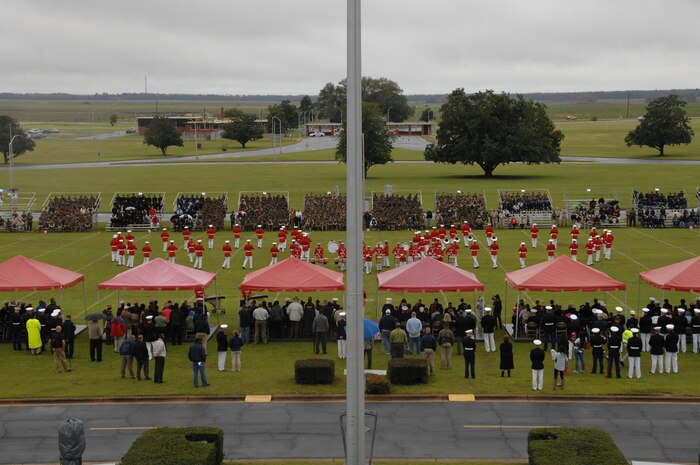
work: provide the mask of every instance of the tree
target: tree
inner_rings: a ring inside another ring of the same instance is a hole
[[[32,151],[35,147],[35,141],[26,135],[25,131],[21,128],[18,121],[7,115],[0,115],[0,149],[3,155],[4,164],[8,164],[10,160],[9,155],[9,145],[12,137],[14,137],[12,144],[14,158],[28,151]]]
[[[276,117],[280,119],[281,132],[285,132],[291,128],[297,128],[299,120],[297,107],[289,100],[283,100],[280,104],[274,105],[268,107],[268,128],[271,132],[272,122],[272,116]]]
[[[111,114],[109,119],[111,127],[112,126],[113,126],[117,123],[118,119],[118,115],[116,114]]]
[[[345,84],[338,84],[337,86],[329,82],[319,91],[319,95],[315,106],[318,112],[318,117],[321,119],[327,119],[333,123],[338,123],[342,121],[342,116],[345,112],[346,98]]]
[[[243,116],[247,114],[246,113],[239,109],[235,107],[231,107],[233,108],[227,109],[224,113],[224,117],[234,119],[234,120]]]
[[[686,102],[679,99],[677,95],[668,95],[670,96],[656,98],[648,104],[646,113],[640,120],[638,126],[627,134],[625,141],[627,147],[634,146],[648,146],[658,150],[660,157],[664,155],[665,145],[671,145],[690,144],[694,133],[685,109]]]
[[[426,106],[422,112],[420,117],[420,121],[431,122],[429,121],[435,120],[435,113],[430,107]]]
[[[400,122],[404,121],[413,114],[413,108],[409,106],[406,96],[403,95],[403,91],[397,83],[387,78],[380,78],[362,77],[362,85],[363,101],[374,102],[378,104],[383,115],[385,115],[388,121],[396,122]]]
[[[457,89],[448,96],[446,103],[441,106],[441,121],[437,134],[437,143],[426,147],[424,155],[426,160],[444,163],[476,164],[484,170],[485,176],[490,177],[497,166],[515,162],[530,164],[549,163],[559,163],[560,144],[564,136],[554,125],[546,114],[544,105],[526,100],[520,95],[512,97],[504,93],[496,94],[490,90],[470,95],[465,94],[464,89]]]
[[[247,142],[261,139],[263,136],[262,128],[255,122],[255,116],[253,115],[246,114],[233,121],[223,125],[223,138],[238,141],[244,149]]]
[[[375,165],[382,165],[392,161],[393,137],[388,134],[384,125],[383,114],[376,103],[367,102],[363,102],[362,111],[362,122],[364,153],[364,176],[366,177],[369,169]],[[339,141],[336,150],[335,159],[345,163],[347,160],[347,154],[346,123],[344,123],[344,129],[340,134]]]
[[[179,131],[177,131],[175,122],[166,117],[156,116],[152,120],[145,132],[144,144],[154,146],[161,150],[164,157],[169,146],[176,146],[180,147],[184,146],[183,140]]]
[[[313,109],[313,103],[311,99],[308,95],[304,95],[301,100],[299,106],[299,112],[305,112],[310,110]]]

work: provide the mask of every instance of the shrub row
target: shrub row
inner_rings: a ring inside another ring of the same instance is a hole
[[[366,387],[365,392],[368,394],[390,394],[390,385],[389,381],[386,376],[379,375],[370,373],[365,375],[365,383]]]
[[[528,452],[530,465],[627,465],[628,461],[617,447],[612,438],[606,431],[595,428],[540,428],[530,430],[528,437]]]
[[[223,431],[217,428],[205,427],[191,427],[187,428],[158,428],[145,432],[135,441],[127,452],[122,458],[120,465],[218,465],[223,462]]]
[[[427,360],[423,359],[409,358],[396,358],[389,360],[387,374],[389,381],[393,384],[409,385],[416,384],[428,384],[428,375]]]
[[[335,374],[335,363],[333,360],[321,359],[307,359],[303,360],[297,360],[294,365],[295,371],[295,380],[296,384],[331,384],[334,382]]]

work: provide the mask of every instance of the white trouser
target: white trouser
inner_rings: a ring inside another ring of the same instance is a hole
[[[286,251],[286,242],[280,242],[278,247],[280,252],[282,252]]]
[[[386,268],[390,267],[390,261],[388,256],[385,256],[384,259],[384,263],[383,263]]]
[[[642,344],[642,351],[645,352],[649,352],[650,348],[649,343],[651,333],[640,333],[640,337]]]
[[[118,253],[117,251],[112,251],[111,254],[111,261],[113,262],[117,261],[117,257]]]
[[[537,246],[538,239],[536,238],[531,238],[531,243],[533,248],[536,248]]]
[[[219,351],[218,354],[217,367],[219,371],[224,371],[225,369],[225,365],[227,356],[227,352],[225,351]]]
[[[134,255],[129,255],[127,259],[127,267],[132,268],[134,267]]]
[[[547,259],[548,261],[552,261],[554,258],[554,256],[552,255],[548,255]]]
[[[339,261],[340,270],[344,271],[346,268],[346,263],[342,261]]]
[[[310,251],[311,250],[302,250],[301,259],[304,260],[309,261]]]
[[[493,268],[497,268],[498,264],[497,263],[497,255],[491,255],[491,260],[493,264]]]
[[[193,263],[195,258],[195,253],[193,252],[188,252],[188,256],[190,263]]]
[[[202,267],[203,257],[201,256],[197,256],[195,259],[194,264],[194,268],[198,268],[201,269]]]
[[[571,256],[572,260],[577,261],[577,255],[573,255]]]
[[[656,372],[657,364],[659,369],[659,373],[663,373],[664,369],[664,355],[651,355],[651,369],[650,371],[652,374]]]
[[[610,248],[605,248],[604,254],[606,259],[609,260],[611,259],[611,253],[612,249]]]
[[[556,247],[558,244],[558,239],[556,238],[551,239],[553,240],[553,243]]]
[[[542,390],[543,386],[544,369],[539,370],[532,369],[532,389],[535,390]]]
[[[338,356],[341,360],[346,358],[346,349],[347,341],[344,339],[339,339],[338,341],[337,339],[338,352]]]
[[[485,349],[486,352],[496,351],[496,348],[494,338],[494,334],[492,333],[484,333],[483,335],[484,339]]]
[[[519,258],[520,263],[521,267],[521,268],[525,268],[526,267],[526,263],[525,258]]]
[[[212,238],[213,239],[208,239],[208,247],[209,249],[213,249],[214,245],[214,239]]]
[[[246,256],[243,263],[243,268],[247,267],[246,266],[247,263],[252,270],[253,264],[253,257],[251,256]]]
[[[469,243],[468,236],[466,235],[464,236],[463,237],[464,246],[467,247],[469,246]]]
[[[673,373],[678,373],[678,352],[665,352],[665,373],[671,373],[671,368],[673,371]]]
[[[628,358],[627,348],[627,344],[626,343],[622,343],[620,351],[620,360],[621,362],[625,362]]]
[[[118,255],[118,259],[117,261],[118,265],[124,265],[125,263],[125,256],[121,254]]]
[[[258,248],[262,248],[263,244],[263,240],[262,238],[258,238],[257,245]]]
[[[600,250],[595,250],[595,262],[599,262],[600,260]]]
[[[477,259],[477,256],[472,256],[473,263],[473,267],[475,268],[479,268],[479,263]]]
[[[489,246],[491,245],[493,241],[492,242],[492,238],[487,236],[487,245]]]
[[[171,263],[176,263],[176,258],[174,255],[173,257],[169,257],[168,260]]]
[[[455,267],[459,267],[458,260],[458,255],[454,255],[453,258],[453,264]]]
[[[240,238],[234,238],[234,248],[239,248],[240,242]]]
[[[163,242],[163,252],[167,252],[167,250],[168,242]]]
[[[143,264],[149,263],[150,261],[150,257],[143,257]]]
[[[382,260],[381,258],[377,260],[376,267],[377,271],[382,271],[383,263],[383,258]]]
[[[185,240],[183,244],[183,247],[182,248],[186,250],[187,248],[188,242],[190,241],[186,240]]]
[[[230,267],[230,261],[231,257],[230,256],[226,256],[222,265],[222,269],[223,268],[229,269]]]
[[[679,351],[683,353],[686,353],[687,349],[687,341],[686,334],[679,334]]]
[[[632,379],[635,372],[637,378],[641,378],[641,357],[629,357],[628,378]]]
[[[693,351],[694,353],[698,353],[698,351],[700,343],[700,334],[692,334]]]
[[[587,257],[587,265],[589,265],[589,266],[593,264],[593,254],[588,254]]]
[[[270,263],[270,265],[274,264],[278,262],[278,257],[272,257]]]
[[[370,261],[365,261],[364,264],[365,272],[366,274],[370,274],[372,270],[372,262]]]

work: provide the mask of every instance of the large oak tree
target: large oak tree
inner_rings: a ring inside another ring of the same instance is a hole
[[[648,104],[646,113],[640,120],[638,126],[627,134],[625,141],[627,146],[648,146],[658,150],[660,157],[664,155],[665,146],[670,145],[690,144],[694,133],[685,109],[686,102],[679,99],[677,95],[668,95],[670,96],[656,98]]]
[[[25,134],[24,130],[20,126],[18,121],[7,115],[0,115],[0,150],[3,155],[4,164],[9,164],[9,146],[11,137],[14,137],[12,144],[14,158],[28,151],[33,151],[36,142]]]
[[[223,125],[223,138],[238,141],[244,149],[247,142],[261,139],[263,136],[262,128],[255,121],[255,115],[243,114],[233,121]]]
[[[144,139],[144,144],[154,146],[161,150],[163,156],[165,156],[169,146],[175,146],[182,147],[184,144],[180,133],[176,128],[176,123],[172,120],[166,117],[160,116],[156,116],[152,120],[145,132]]]
[[[563,136],[546,114],[544,105],[524,99],[521,95],[510,96],[504,93],[497,94],[490,90],[468,95],[461,89],[456,89],[448,97],[446,103],[441,106],[441,120],[437,135],[437,143],[426,147],[424,155],[426,160],[443,163],[478,165],[483,169],[485,176],[490,177],[499,165],[518,162],[529,164],[552,163],[559,163],[560,146]]]

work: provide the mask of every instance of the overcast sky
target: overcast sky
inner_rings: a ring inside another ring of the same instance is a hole
[[[315,94],[327,82],[338,82],[346,74],[346,0],[118,0],[29,0],[6,2],[2,7],[0,92],[142,93],[147,75],[149,92],[206,94]],[[408,93],[446,93],[460,86],[469,91],[488,89],[513,92],[696,88],[700,74],[699,0],[363,0],[363,75],[393,79]]]

